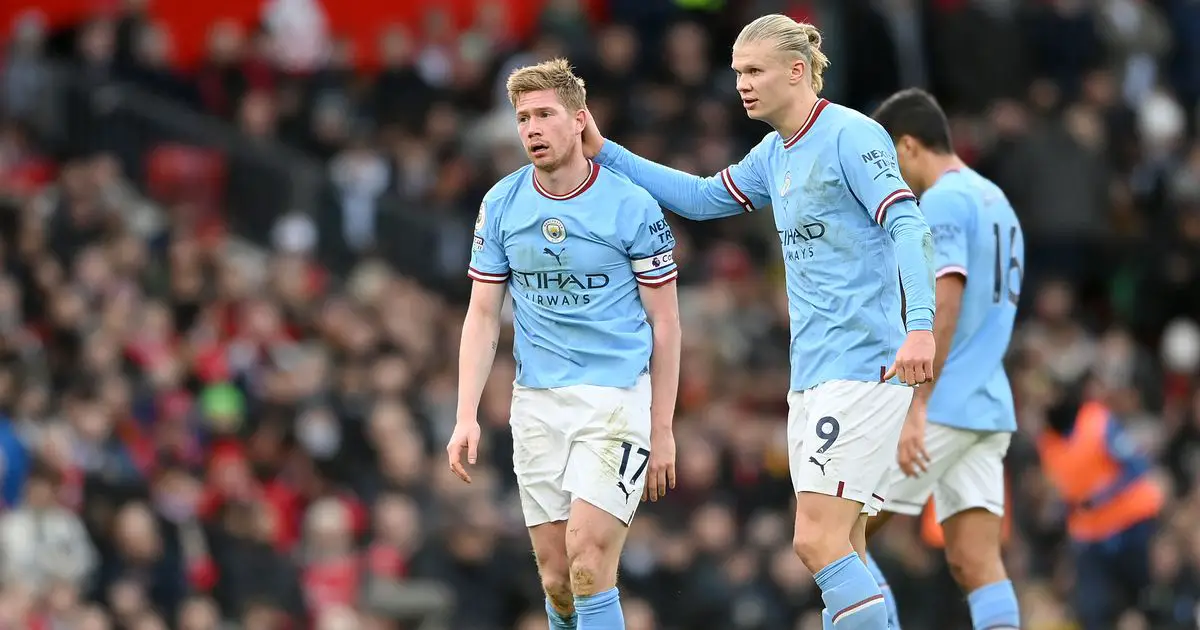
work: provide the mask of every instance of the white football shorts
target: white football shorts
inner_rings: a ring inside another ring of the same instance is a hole
[[[795,492],[812,492],[846,498],[863,504],[863,512],[874,516],[882,507],[887,493],[889,472],[896,459],[898,442],[913,391],[910,387],[878,382],[835,380],[826,382],[804,391],[793,391],[788,394],[789,414],[787,429],[791,475]]]
[[[1004,462],[1011,440],[1011,432],[975,431],[931,423],[927,424],[925,447],[930,459],[928,469],[917,477],[907,477],[896,463],[889,474],[890,486],[886,511],[908,515],[920,514],[932,493],[939,523],[954,515],[969,509],[982,508],[999,516],[1004,516],[1005,492],[1004,483]]]
[[[586,385],[541,389],[514,386],[510,421],[514,445],[513,461],[526,525],[530,527],[540,524],[567,520],[573,500],[585,501],[613,515],[628,526],[640,502],[648,470],[651,424],[651,388],[649,375],[643,375],[635,386],[627,389]]]

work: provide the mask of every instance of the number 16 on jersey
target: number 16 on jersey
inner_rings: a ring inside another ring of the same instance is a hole
[[[1018,304],[1023,280],[1023,267],[1022,263],[1024,251],[1023,236],[1017,226],[1002,226],[998,223],[993,223],[993,230],[995,250],[994,264],[993,303],[999,303],[1005,298],[1015,306]]]

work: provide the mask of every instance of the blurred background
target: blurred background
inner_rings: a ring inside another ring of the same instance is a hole
[[[901,86],[926,86],[948,110],[961,157],[1005,188],[1024,223],[1028,254],[1019,321],[1009,363],[1021,427],[1009,454],[1010,510],[1006,557],[1030,630],[1074,629],[1076,576],[1060,503],[1040,472],[1034,445],[1057,385],[1091,377],[1170,486],[1172,496],[1150,554],[1152,578],[1114,626],[1123,629],[1196,629],[1200,588],[1200,144],[1200,1],[1186,0],[357,0],[7,0],[0,5],[0,416],[0,628],[275,629],[529,630],[546,627],[539,584],[515,493],[507,419],[514,365],[501,351],[481,407],[485,449],[469,488],[448,474],[443,447],[454,424],[457,347],[466,296],[470,231],[481,197],[493,182],[525,162],[502,84],[511,68],[566,54],[588,83],[590,108],[609,137],[650,158],[705,176],[736,160],[768,130],[741,114],[727,57],[740,25],[776,10],[819,25],[831,60],[825,96],[865,112]],[[784,453],[788,338],[779,253],[769,212],[696,224],[674,218],[685,346],[677,425],[680,490],[640,511],[629,536],[621,577],[629,630],[764,630],[819,629],[820,593],[791,550],[792,494]],[[874,544],[909,630],[969,629],[967,611],[926,520],[895,520]]]

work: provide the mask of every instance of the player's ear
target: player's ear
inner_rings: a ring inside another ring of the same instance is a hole
[[[574,132],[577,134],[581,134],[587,126],[587,115],[586,110],[582,109],[576,111],[574,119]]]
[[[912,136],[907,136],[907,149],[912,157],[919,157],[925,149],[924,145]]]
[[[797,85],[806,80],[807,66],[802,58],[797,57],[796,59],[792,61],[789,74],[789,83],[792,85]]]

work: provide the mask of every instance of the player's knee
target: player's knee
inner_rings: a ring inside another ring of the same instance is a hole
[[[946,557],[952,576],[965,592],[970,592],[984,586],[1005,579],[1005,573],[998,546],[987,544],[960,544],[946,546]]]
[[[846,548],[848,548],[848,538],[842,535],[839,540],[826,531],[811,525],[802,528],[798,526],[793,538],[793,548],[798,557],[811,571],[815,572],[832,562],[845,555]]]
[[[793,539],[793,549],[802,562],[814,573],[851,552],[850,535],[855,521],[858,517],[858,511],[851,511],[852,505],[844,506],[840,502],[832,503],[824,497],[814,501],[810,496],[808,501],[798,501],[795,528]],[[843,508],[840,513],[830,507]]]
[[[946,541],[946,558],[953,577],[964,591],[969,592],[986,585],[1006,579],[1001,552],[1001,518],[982,509],[972,509],[955,514],[943,523]]]
[[[543,589],[554,608],[561,613],[568,614],[573,608],[573,597],[570,586],[568,557],[560,539],[557,545],[548,543],[545,536],[534,539],[536,561]],[[562,533],[565,537],[565,525]]]
[[[586,596],[601,592],[615,585],[616,571],[616,561],[612,556],[617,554],[604,541],[582,541],[569,552],[569,571],[570,587],[574,594]]]
[[[568,572],[564,570],[560,572],[550,573],[543,572],[541,576],[543,589],[552,606],[560,613],[568,614],[572,612],[574,607],[573,593]]]

